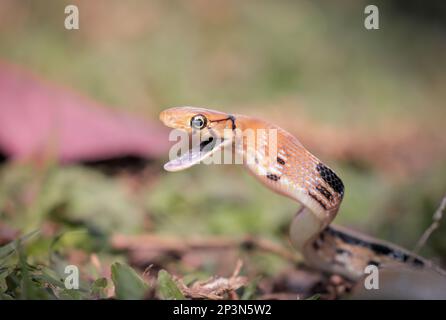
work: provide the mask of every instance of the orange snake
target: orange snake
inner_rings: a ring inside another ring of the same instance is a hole
[[[179,157],[168,162],[165,166],[166,171],[179,171],[195,165],[226,146],[237,144],[234,151],[243,154],[244,165],[266,186],[278,193],[291,198],[300,203],[302,207],[293,219],[290,229],[291,242],[302,254],[309,265],[325,272],[339,274],[351,280],[356,280],[363,276],[366,266],[375,265],[380,268],[386,266],[407,267],[419,269],[434,268],[430,262],[398,246],[330,224],[339,210],[344,194],[344,184],[338,176],[305,148],[297,139],[283,129],[263,120],[243,115],[230,114],[202,108],[190,107],[174,107],[160,113],[160,120],[168,127],[185,131],[191,136],[198,134],[202,136],[201,143]],[[248,146],[245,140],[237,141],[241,137],[235,134],[229,135],[224,133],[238,130],[242,132],[247,129],[253,129],[257,139],[259,134],[265,134],[265,130],[275,129],[277,136],[277,156],[269,157],[267,153]],[[255,161],[245,161],[250,155]]]

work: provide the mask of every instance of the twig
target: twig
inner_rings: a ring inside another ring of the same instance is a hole
[[[153,234],[147,234],[135,236],[116,235],[112,239],[112,247],[119,250],[140,251],[144,251],[167,252],[171,251],[183,254],[186,252],[196,250],[218,250],[233,249],[238,247],[255,249],[276,255],[286,260],[294,262],[299,261],[298,256],[291,251],[275,243],[268,240],[249,236],[242,238],[219,237],[189,238],[183,239],[170,236],[164,236]]]
[[[443,198],[441,203],[439,207],[436,211],[433,216],[431,225],[425,231],[420,238],[417,243],[413,251],[416,255],[418,253],[425,244],[431,235],[439,226],[444,213],[446,208],[446,194]]]
[[[243,261],[240,259],[238,259],[236,263],[236,265],[233,273],[231,277],[232,278],[236,278],[239,274],[241,270],[241,269],[243,266]]]

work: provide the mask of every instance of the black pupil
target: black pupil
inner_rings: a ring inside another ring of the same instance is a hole
[[[204,121],[202,117],[196,117],[193,121],[194,127],[198,128],[202,128],[204,124]]]

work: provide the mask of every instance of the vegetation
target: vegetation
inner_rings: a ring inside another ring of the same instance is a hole
[[[428,225],[446,190],[446,142],[444,135],[446,70],[444,38],[446,26],[416,19],[389,0],[381,5],[381,30],[369,32],[363,28],[363,1],[324,4],[317,1],[154,1],[77,1],[81,17],[80,30],[67,32],[63,27],[65,1],[4,1],[0,5],[0,57],[117,109],[154,120],[163,108],[178,105],[196,105],[265,117],[296,134],[309,149],[339,172],[346,186],[346,196],[336,222],[412,248]],[[330,288],[337,282],[299,267],[302,259],[289,245],[287,233],[291,218],[298,207],[294,202],[268,191],[238,166],[197,166],[180,173],[167,173],[162,170],[163,159],[151,159],[138,171],[119,167],[113,174],[90,165],[3,161],[0,165],[0,299],[93,299],[274,298],[331,298],[339,296]],[[446,228],[444,222],[422,250],[422,254],[441,264],[446,263]],[[79,290],[67,290],[64,282],[66,265],[78,265],[80,272]],[[323,281],[322,289],[314,284]]]

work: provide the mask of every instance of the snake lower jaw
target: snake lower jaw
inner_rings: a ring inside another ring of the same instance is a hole
[[[183,150],[186,148],[180,148],[180,155],[176,158],[169,155],[172,160],[171,160],[164,165],[164,170],[172,172],[184,170],[202,162],[217,152],[221,150],[232,143],[232,139],[226,139],[215,137],[210,134],[208,134],[199,138],[201,139],[194,139],[192,136],[192,144],[189,143],[190,148]]]

